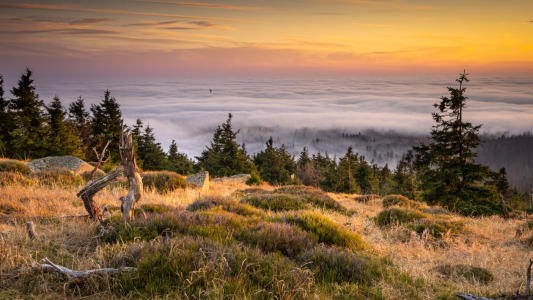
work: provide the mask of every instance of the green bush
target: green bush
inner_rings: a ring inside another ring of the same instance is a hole
[[[417,210],[405,208],[392,208],[383,211],[377,216],[376,221],[377,224],[382,226],[394,224],[399,223],[397,224],[402,224],[407,223],[421,219],[428,218],[430,217]]]
[[[171,192],[179,188],[184,189],[187,187],[187,183],[184,177],[174,172],[166,171],[158,171],[156,172],[149,172],[141,174],[143,185],[145,189],[152,188],[156,190],[160,193],[164,193]]]
[[[367,245],[359,234],[355,233],[324,216],[315,212],[302,212],[300,213],[288,213],[276,218],[276,221],[284,223],[293,224],[303,229],[303,230],[311,232],[318,237],[318,242],[328,245],[334,245],[351,249],[363,249],[367,247]]]
[[[242,200],[241,199],[241,203],[247,203],[255,207],[265,210],[271,210],[276,212],[281,211],[301,210],[309,207],[309,205],[299,197],[283,194],[257,194],[255,195],[249,196]]]
[[[384,198],[382,203],[383,207],[387,208],[393,206],[398,206],[412,208],[419,208],[425,206],[421,203],[413,200],[409,200],[407,197],[400,195],[389,195]]]
[[[92,172],[93,171],[86,171],[80,174],[80,175],[84,180],[88,182],[91,176]],[[97,169],[94,175],[94,179],[96,179],[105,176],[106,174],[105,172],[99,169]]]
[[[84,185],[85,181],[78,175],[76,175],[70,170],[65,168],[59,167],[50,167],[37,172],[33,175],[37,178],[38,182],[44,185],[52,186],[56,185],[63,186],[77,186]]]
[[[473,283],[478,282],[483,284],[487,284],[493,280],[493,276],[491,272],[483,268],[460,264],[456,265],[445,264],[434,268],[434,272],[435,271],[443,276],[448,279],[456,279],[463,278]]]
[[[9,172],[22,174],[27,175],[33,173],[33,172],[28,166],[21,162],[13,160],[10,160],[0,159],[0,172]]]
[[[311,248],[318,243],[318,239],[314,234],[306,232],[299,228],[288,224],[264,223],[260,223],[258,226],[249,230],[236,235],[237,239],[250,245],[255,246],[266,252],[280,252],[284,255],[290,257],[294,257],[303,251]]]
[[[190,211],[207,210],[216,207],[220,207],[225,211],[233,213],[244,216],[261,216],[263,213],[259,210],[247,204],[243,204],[220,196],[205,196],[200,199],[190,204],[186,209]]]
[[[321,246],[307,250],[297,257],[296,261],[302,264],[306,263],[310,263],[310,268],[314,270],[318,281],[321,282],[345,284],[346,282],[361,283],[367,283],[376,278],[380,278],[384,272],[387,265],[387,261],[373,261],[366,257],[353,252],[349,250],[343,250]]]
[[[133,292],[144,292],[148,295],[162,295],[170,293],[180,297],[193,298],[203,298],[209,290],[209,299],[223,299],[230,295],[238,299],[243,299],[253,295],[253,299],[304,299],[312,293],[313,283],[313,275],[309,272],[301,271],[296,263],[277,253],[266,254],[259,249],[233,244],[224,244],[197,237],[181,237],[181,238],[139,243],[130,246],[116,255],[115,247],[106,247],[105,254],[110,267],[118,268],[127,266],[139,268],[135,275],[118,277],[121,282],[117,286],[117,293],[126,294]]]
[[[260,176],[256,171],[252,171],[250,175],[251,177],[245,181],[246,184],[251,186],[252,185],[262,186],[263,185],[263,181]]]

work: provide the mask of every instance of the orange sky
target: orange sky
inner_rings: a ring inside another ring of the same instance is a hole
[[[504,73],[509,72],[533,72],[533,0],[464,0],[460,1],[406,0],[301,0],[239,1],[213,0],[209,1],[139,0],[92,1],[70,0],[29,1],[21,0],[0,0],[0,73],[6,71],[20,73],[25,66],[45,70],[51,73],[139,75],[152,74],[290,74],[441,73],[466,69],[470,72]]]

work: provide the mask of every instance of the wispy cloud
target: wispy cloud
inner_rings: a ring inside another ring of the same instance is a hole
[[[37,16],[28,16],[26,17],[20,17],[14,18],[0,19],[0,22],[8,22],[39,23],[46,23],[65,24],[82,26],[89,25],[117,20],[116,18],[87,18],[79,19],[59,17]]]
[[[368,5],[378,7],[382,9],[391,10],[430,10],[434,8],[434,7],[426,5],[416,5],[406,4],[403,0],[383,1],[361,0],[303,0],[306,1],[323,2],[338,3],[353,4]]]
[[[128,15],[152,16],[161,17],[168,17],[188,19],[214,20],[219,21],[241,22],[248,23],[261,23],[260,21],[246,20],[233,19],[221,18],[207,17],[191,16],[183,15],[167,14],[159,13],[137,12],[123,11],[115,10],[95,9],[81,8],[69,6],[59,5],[28,4],[20,4],[0,3],[0,8],[23,9],[45,10],[64,11],[69,11],[90,12],[111,14]]]
[[[180,23],[180,21],[169,21],[161,22],[143,21],[139,21],[136,23],[121,25],[125,27],[130,27],[134,26],[135,27],[154,27],[165,26],[173,24]]]
[[[118,31],[106,30],[93,29],[77,28],[69,28],[67,29],[60,29],[38,30],[29,30],[7,31],[0,31],[0,33],[11,34],[31,34],[48,33],[55,32],[63,34],[74,35],[79,35],[102,34],[118,34],[122,33]]]
[[[382,24],[366,24],[356,23],[352,23],[352,25],[367,27],[386,27],[395,28],[395,26]]]
[[[163,4],[168,4],[182,6],[194,7],[209,8],[224,9],[237,10],[256,11],[261,10],[265,10],[265,8],[257,7],[235,6],[224,5],[214,4],[202,3],[180,2],[163,1],[141,0],[137,0],[135,1],[142,2],[152,3]]]

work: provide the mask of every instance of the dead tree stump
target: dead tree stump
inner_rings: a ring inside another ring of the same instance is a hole
[[[117,179],[122,173],[122,168],[120,164],[113,170],[104,176],[97,179],[93,181],[94,174],[100,165],[103,161],[104,156],[110,141],[108,141],[102,152],[101,156],[97,156],[99,160],[92,173],[89,181],[85,187],[79,192],[78,192],[77,196],[81,198],[88,213],[90,218],[97,220],[102,220],[102,214],[98,207],[97,203],[94,199],[94,195],[109,184]]]
[[[134,211],[136,203],[142,198],[143,192],[143,188],[142,179],[139,173],[139,170],[136,162],[134,150],[134,145],[132,139],[132,134],[123,131],[120,140],[119,148],[121,157],[121,163],[124,168],[124,176],[128,177],[129,189],[128,194],[120,198],[122,203],[121,207],[122,217],[123,221],[129,221],[134,219]]]
[[[505,205],[505,200],[503,194],[500,193],[499,198],[500,196],[500,200],[504,214],[506,218],[509,218],[510,217],[506,204]]]
[[[34,223],[32,222],[27,222],[27,226],[28,234],[31,240],[32,239],[37,239],[38,237],[35,231],[34,227]]]

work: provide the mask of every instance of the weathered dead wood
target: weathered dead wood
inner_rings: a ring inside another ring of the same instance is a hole
[[[67,283],[80,283],[85,281],[89,279],[92,274],[106,274],[110,275],[122,272],[126,272],[138,270],[136,268],[128,267],[117,269],[108,268],[88,270],[84,271],[75,271],[70,269],[53,263],[47,258],[42,260],[43,264],[38,264],[30,269],[22,269],[16,270],[8,274],[1,275],[7,279],[11,279],[19,277],[22,275],[32,271],[34,272],[53,273],[57,272],[62,275],[67,281]]]
[[[525,294],[529,295],[530,294],[531,278],[531,269],[533,264],[533,260],[530,259],[530,261],[529,265],[527,269],[527,276],[526,287]]]
[[[134,216],[134,211],[136,203],[142,198],[143,192],[143,186],[142,181],[136,161],[135,157],[133,140],[132,139],[132,134],[123,131],[120,140],[119,148],[121,157],[121,163],[124,168],[124,174],[128,179],[129,187],[128,194],[120,198],[122,205],[121,204],[122,219],[125,221],[133,220]]]
[[[79,197],[83,200],[85,208],[89,214],[89,218],[100,220],[102,219],[102,215],[94,198],[95,194],[117,179],[123,172],[123,167],[119,164],[116,168],[104,176],[89,182],[77,195]]]
[[[95,174],[100,165],[101,164],[102,164],[105,153],[111,141],[112,140],[109,140],[103,150],[101,155],[98,155],[98,151],[97,153],[96,148],[92,147],[95,152],[98,162],[94,169],[93,170],[90,177],[89,182],[92,182]],[[105,163],[107,160],[103,162]]]
[[[510,216],[506,206],[505,201],[503,194],[500,193],[499,198],[500,196],[500,202],[502,206],[503,211],[506,218],[509,218]]]
[[[27,226],[28,234],[31,240],[32,239],[37,239],[38,237],[35,231],[34,224],[33,222],[27,222]]]

